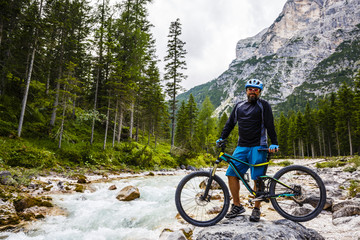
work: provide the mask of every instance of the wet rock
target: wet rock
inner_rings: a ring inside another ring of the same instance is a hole
[[[86,178],[79,178],[77,181],[77,183],[83,184],[87,183],[87,182]]]
[[[18,224],[20,219],[12,202],[3,202],[1,199],[0,201],[0,226],[12,224]]]
[[[120,190],[117,197],[116,198],[121,201],[131,201],[140,197],[140,194],[139,189],[133,186],[127,186]]]
[[[319,233],[314,230],[306,228],[302,225],[285,219],[272,222],[273,221],[267,221],[261,220],[257,223],[249,222],[248,216],[239,216],[239,217],[232,219],[224,221],[210,228],[205,228],[198,233],[196,240],[205,240],[212,239],[210,240],[241,239],[305,239],[322,240],[324,239]]]
[[[53,207],[52,203],[48,201],[44,201],[39,198],[29,197],[25,197],[17,201],[16,199],[14,202],[14,206],[17,212],[21,212],[25,210],[23,209],[29,208],[35,206]]]
[[[107,189],[110,190],[116,190],[118,188],[114,185],[112,185]]]
[[[81,193],[85,191],[85,186],[80,184],[76,184],[76,186],[74,190],[74,191],[78,192],[82,192]]]

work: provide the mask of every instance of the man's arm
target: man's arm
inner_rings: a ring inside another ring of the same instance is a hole
[[[226,139],[228,137],[235,126],[237,121],[237,115],[236,113],[238,104],[237,103],[232,111],[232,112],[225,125],[221,134],[221,139]]]

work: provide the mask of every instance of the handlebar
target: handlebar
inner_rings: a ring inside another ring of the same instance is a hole
[[[226,147],[226,145],[228,141],[225,139],[223,140],[218,140],[216,144],[217,147],[222,149],[220,150],[223,152],[224,152]],[[258,149],[259,152],[263,152],[272,153],[274,152],[270,152],[269,149],[270,148],[262,148]]]

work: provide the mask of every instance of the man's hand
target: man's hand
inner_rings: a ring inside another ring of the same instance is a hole
[[[277,145],[272,145],[274,144],[270,145],[269,150],[269,152],[274,153],[278,151],[279,150],[279,146]]]
[[[218,147],[222,147],[220,146],[222,145],[224,140],[221,138],[219,138],[216,142],[216,146]]]

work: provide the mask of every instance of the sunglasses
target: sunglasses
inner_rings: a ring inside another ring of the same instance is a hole
[[[247,91],[258,92],[261,90],[258,88],[247,88]]]

